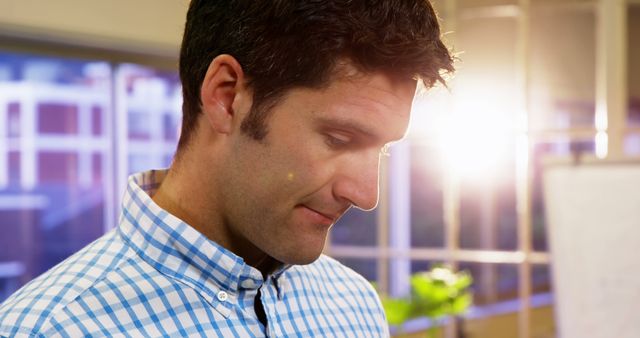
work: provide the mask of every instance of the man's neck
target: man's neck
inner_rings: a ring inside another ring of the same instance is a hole
[[[262,274],[264,280],[266,280],[268,275],[272,273],[284,264],[277,260],[266,254],[264,254],[264,257],[258,262],[254,264],[247,263],[259,270]]]
[[[195,173],[190,174],[181,168],[177,170],[170,169],[167,175],[154,195],[150,196],[156,204],[174,216],[188,224],[206,237],[242,258],[248,264],[259,270],[265,278],[283,264],[260,250],[244,238],[234,233],[231,225],[225,225],[217,210],[215,201],[211,201],[213,195],[202,190],[203,183],[187,179],[184,177],[197,177]]]

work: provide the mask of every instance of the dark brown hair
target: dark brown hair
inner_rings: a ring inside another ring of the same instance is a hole
[[[253,92],[253,106],[241,126],[242,130],[255,139],[261,140],[267,133],[265,121],[269,111],[288,90],[297,87],[319,88],[327,84],[338,61],[346,58],[359,70],[366,73],[380,71],[394,77],[421,79],[428,89],[437,82],[445,83],[440,74],[453,71],[452,57],[440,39],[441,35],[437,15],[428,0],[192,0],[189,9],[180,54],[180,75],[183,87],[183,121],[179,148],[184,147],[195,129],[197,118],[201,111],[200,90],[206,72],[211,61],[220,54],[229,54],[236,58],[242,67],[249,87]]]

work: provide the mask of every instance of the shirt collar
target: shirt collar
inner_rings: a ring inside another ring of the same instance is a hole
[[[130,176],[123,201],[119,231],[123,237],[142,258],[160,272],[191,286],[200,292],[213,298],[222,290],[235,296],[240,289],[256,289],[262,285],[263,279],[260,271],[244,262],[242,258],[212,241],[184,222],[158,206],[151,198],[166,176],[167,170],[154,170]],[[278,279],[282,279],[283,273],[289,266],[284,266],[272,274],[277,286]]]

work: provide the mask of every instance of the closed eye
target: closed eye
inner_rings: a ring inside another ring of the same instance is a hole
[[[330,146],[334,148],[337,148],[347,146],[351,141],[351,139],[343,135],[331,134],[327,134],[326,137],[326,143]]]

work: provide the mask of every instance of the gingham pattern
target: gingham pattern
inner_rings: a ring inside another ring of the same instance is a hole
[[[367,281],[356,273],[329,257],[323,256],[310,265],[283,267],[264,281],[260,272],[229,251],[210,241],[191,227],[160,208],[150,198],[166,175],[166,171],[152,171],[131,176],[123,202],[123,211],[119,227],[105,235],[22,288],[0,306],[0,336],[41,337],[90,337],[106,336],[129,337],[190,336],[213,337],[310,337],[371,337],[388,336],[388,328],[378,297]],[[262,301],[268,321],[266,329],[258,320],[254,310],[254,299],[259,288],[262,293]]]

